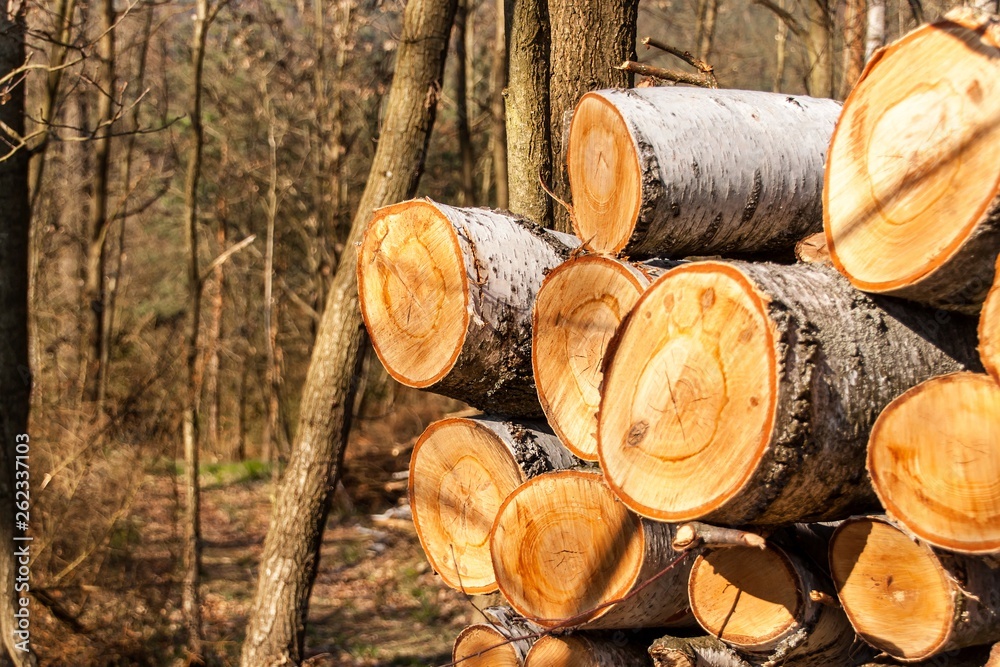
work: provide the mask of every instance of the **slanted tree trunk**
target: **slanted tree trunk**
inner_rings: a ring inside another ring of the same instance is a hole
[[[628,628],[690,625],[686,583],[695,554],[674,552],[672,545],[674,526],[638,518],[627,510],[606,485],[599,471],[581,469],[551,472],[530,479],[507,498],[501,506],[491,532],[490,545],[499,590],[517,612],[544,627]],[[647,582],[665,570],[661,577]]]
[[[992,283],[995,259],[1000,251],[1000,191],[993,159],[1000,140],[996,111],[1000,106],[1000,33],[986,16],[964,9],[935,24],[922,26],[889,47],[868,67],[846,103],[830,147],[824,201],[825,228],[833,262],[859,289],[907,298],[938,307],[976,313]]]
[[[830,544],[830,565],[840,601],[858,634],[873,646],[904,662],[914,662],[967,646],[996,642],[1000,637],[1000,570],[983,559],[935,550],[911,537],[884,516],[850,518],[837,529]]]
[[[261,561],[260,574],[249,617],[246,638],[241,653],[241,666],[250,667],[300,661],[303,657],[308,601],[317,570],[321,540],[350,422],[350,412],[359,372],[359,349],[365,337],[357,299],[356,254],[346,251],[331,285],[302,395],[298,426],[289,463],[277,492],[271,521]],[[412,197],[418,183],[435,114],[437,93],[440,89],[449,34],[455,10],[455,0],[409,0],[405,11],[393,82],[370,175],[356,213],[346,247],[355,246],[376,207]]]
[[[551,183],[552,173],[551,130],[549,125],[550,109],[549,79],[550,35],[548,4],[546,0],[504,0],[508,47],[506,101],[505,109],[509,198],[509,209],[515,214],[523,216],[545,227],[552,227],[552,202],[542,184]]]
[[[649,657],[645,645],[640,641],[629,641],[623,638],[602,636],[588,636],[584,634],[577,634],[564,636],[548,635],[537,640],[528,653],[524,663],[524,667],[648,667]]]
[[[568,260],[548,273],[535,299],[532,329],[532,366],[539,400],[549,423],[566,446],[577,456],[588,461],[596,461],[598,457],[597,431],[603,358],[618,326],[650,283],[651,278],[662,273],[663,269],[644,266],[638,267],[606,256],[588,255]]]
[[[530,649],[541,629],[506,607],[496,607],[483,610],[489,624],[478,624],[467,627],[458,636],[455,641],[452,654],[452,662],[467,667],[522,667]]]
[[[1000,451],[993,445],[1000,436],[1000,386],[987,375],[970,373],[955,373],[926,381],[899,396],[885,408],[873,427],[869,441],[867,464],[874,488],[888,514],[899,521],[914,534],[933,545],[957,552],[972,553],[1000,553],[1000,491],[995,484],[1000,465]]]
[[[532,223],[485,209],[458,209],[422,199],[389,206],[376,213],[364,235],[358,260],[361,309],[376,352],[391,376],[405,385],[432,390],[490,412],[522,417],[536,417],[542,415],[531,371],[531,307],[545,273],[565,260],[577,239],[543,230]]]
[[[615,350],[605,360],[599,440],[600,462],[612,488],[633,511],[666,522],[702,519],[728,525],[775,525],[800,521],[837,520],[875,504],[874,492],[862,470],[869,431],[880,410],[902,392],[933,376],[974,366],[974,324],[956,314],[942,327],[933,311],[897,301],[875,300],[855,290],[832,268],[813,264],[781,265],[707,261],[680,265],[656,281],[639,300],[616,337]]]
[[[829,604],[835,594],[829,581],[809,559],[770,541],[764,549],[740,546],[712,550],[695,560],[689,583],[689,592],[693,615],[710,635],[721,639],[749,659],[783,665],[826,667],[830,665],[846,666],[863,662],[868,654],[855,645],[855,633],[842,610]]]
[[[202,650],[200,598],[201,537],[200,524],[199,455],[200,398],[202,387],[202,368],[199,336],[202,286],[198,256],[198,195],[201,176],[204,135],[202,120],[203,67],[209,22],[208,0],[197,0],[195,7],[194,28],[191,45],[191,79],[188,117],[191,124],[191,138],[184,192],[184,231],[187,249],[187,288],[188,328],[186,334],[186,383],[182,423],[185,472],[184,476],[185,494],[183,548],[182,608],[187,636],[187,648],[196,664],[203,661]]]
[[[626,60],[635,60],[636,24],[639,0],[549,0],[549,14],[551,29],[551,51],[550,110],[552,170],[552,190],[564,201],[570,202],[570,184],[566,169],[567,157],[565,136],[568,130],[567,118],[585,92],[607,88],[630,88],[633,84],[633,75],[616,67]],[[554,211],[554,228],[570,234],[573,230],[568,212],[560,206]]]
[[[481,417],[445,419],[431,424],[418,439],[411,455],[409,482],[409,498],[415,528],[429,563],[448,586],[468,594],[489,593],[498,590],[489,549],[488,535],[501,503],[518,486],[533,476],[553,470],[571,467],[579,463],[544,424],[529,422],[519,423]]]
[[[571,126],[568,149],[569,177],[574,193],[575,231],[594,251],[625,254],[633,258],[723,253],[751,253],[791,247],[801,238],[822,228],[821,201],[824,154],[841,107],[833,101],[758,92],[685,88],[645,88],[640,90],[591,92],[580,101]]]
[[[28,183],[29,156],[27,150],[19,150],[0,162],[0,212],[3,222],[0,234],[0,335],[4,343],[0,347],[0,514],[0,620],[0,660],[5,656],[16,667],[28,667],[36,664],[30,643],[30,631],[20,635],[15,612],[31,614],[28,594],[15,592],[15,579],[20,565],[16,551],[31,542],[16,540],[24,535],[25,529],[15,526],[15,493],[26,489],[27,472],[24,466],[17,470],[17,454],[26,454],[30,444],[27,432],[32,377],[28,357],[28,245],[31,220]],[[25,86],[22,78],[16,73],[25,63],[26,5],[12,0],[8,0],[0,11],[0,78],[15,82],[6,89],[7,98],[0,108],[0,139],[6,145],[16,145],[25,132]],[[16,645],[24,640],[23,652]]]

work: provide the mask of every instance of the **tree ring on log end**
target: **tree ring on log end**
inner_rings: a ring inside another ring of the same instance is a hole
[[[703,517],[725,505],[748,483],[770,441],[776,408],[777,378],[773,324],[768,317],[767,300],[744,274],[732,266],[714,262],[698,262],[673,269],[656,281],[641,297],[618,333],[614,353],[605,366],[599,433],[599,457],[610,486],[636,512],[657,520],[686,521]]]
[[[429,561],[448,586],[472,594],[488,593],[498,590],[489,550],[489,533],[502,501],[525,479],[505,445],[487,428],[471,419],[453,418],[432,423],[418,439],[411,456],[409,480],[409,498],[416,531]]]
[[[491,533],[491,554],[500,590],[514,609],[527,618],[543,626],[552,627],[574,618],[573,626],[596,620],[613,609],[615,605],[606,606],[588,615],[583,615],[607,602],[620,599],[637,583],[644,557],[645,535],[640,521],[612,494],[599,473],[565,470],[537,476],[525,483],[505,500],[498,513]]]
[[[366,230],[361,245],[358,264],[358,285],[361,309],[374,349],[390,375],[405,385],[426,388],[444,377],[452,368],[463,346],[469,321],[469,297],[465,263],[453,226],[444,214],[432,204],[424,201],[411,201],[379,209]]]
[[[710,634],[734,646],[750,651],[768,650],[785,636],[796,629],[804,603],[804,584],[783,552],[772,546],[762,549],[738,546],[710,551],[695,561],[689,580],[689,589],[692,611],[700,625]]]
[[[636,146],[626,123],[618,110],[600,94],[587,93],[580,100],[573,115],[567,148],[567,164],[568,176],[573,197],[574,231],[589,247],[602,252],[617,254],[627,245],[638,220],[641,197],[641,172]]]
[[[830,544],[831,573],[844,609],[857,633],[871,645],[899,659],[913,661],[930,657],[947,642],[951,631],[955,607],[945,570],[929,547],[913,540],[897,528],[877,518],[858,518],[845,521],[835,533]]]
[[[478,624],[463,629],[456,639],[452,655],[454,663],[458,663],[465,667],[522,667],[522,662],[517,651],[504,634],[488,625]]]
[[[526,657],[524,667],[601,667],[604,663],[597,660],[592,647],[589,641],[581,637],[548,635],[541,638],[534,644]]]
[[[1000,190],[1000,174],[995,167],[997,146],[1000,139],[1000,47],[982,32],[956,22],[944,21],[916,29],[873,59],[845,103],[830,146],[824,191],[825,230],[833,264],[862,291],[889,292],[920,282],[950,261],[976,232]]]
[[[965,553],[990,553],[1000,549],[1000,387],[989,376],[963,372],[933,378],[907,391],[885,408],[873,427],[868,446],[868,467],[876,493],[890,516],[898,520],[917,536],[936,546]]]
[[[600,403],[601,368],[607,347],[619,325],[641,294],[645,285],[632,269],[614,259],[591,255],[569,260],[550,272],[538,293],[534,309],[532,353],[533,370],[540,402],[553,429],[572,452],[584,460],[597,461],[597,414]]]

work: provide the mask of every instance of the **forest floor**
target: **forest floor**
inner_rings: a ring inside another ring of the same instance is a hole
[[[309,667],[388,667],[445,665],[450,661],[453,638],[478,614],[467,598],[447,588],[428,565],[405,509],[406,482],[399,474],[407,469],[413,437],[402,443],[361,435],[348,447],[343,490],[337,494],[324,537],[320,567],[311,600],[306,643]],[[76,617],[83,627],[72,633],[52,614],[39,613],[35,645],[42,665],[148,665],[157,667],[184,664],[178,591],[180,542],[176,475],[149,471],[128,517],[124,551],[114,548],[102,571],[108,574],[102,587],[91,586],[85,613]],[[265,466],[250,462],[202,467],[203,580],[203,624],[209,666],[237,665],[275,489]],[[67,599],[64,607],[78,607],[78,599]]]

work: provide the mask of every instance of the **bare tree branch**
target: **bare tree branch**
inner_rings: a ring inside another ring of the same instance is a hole
[[[761,6],[769,10],[777,16],[789,29],[794,34],[799,37],[805,37],[807,32],[799,22],[794,17],[790,12],[780,7],[771,0],[752,0],[753,3]]]
[[[649,65],[632,61],[624,61],[617,69],[645,76],[664,81],[670,81],[708,88],[717,88],[714,77],[709,77],[702,74],[693,74]]]

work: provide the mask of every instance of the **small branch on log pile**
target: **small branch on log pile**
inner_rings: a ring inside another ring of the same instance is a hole
[[[678,527],[671,547],[678,551],[686,551],[701,546],[708,548],[721,548],[737,546],[742,546],[762,549],[766,548],[766,540],[760,535],[736,529],[720,527],[698,522],[688,522]]]
[[[658,67],[632,61],[625,61],[616,69],[645,76],[664,81],[670,81],[708,88],[717,88],[709,79],[699,74],[691,74],[675,70]]]
[[[654,47],[670,54],[682,60],[701,72],[710,83],[707,87],[718,88],[718,82],[714,73],[714,67],[703,60],[697,58],[687,51],[683,51],[659,41],[651,37],[645,37],[641,42],[648,47]]]

